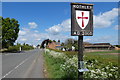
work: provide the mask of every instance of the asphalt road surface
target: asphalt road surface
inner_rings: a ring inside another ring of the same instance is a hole
[[[2,78],[44,78],[43,69],[43,55],[42,57],[43,50],[39,49],[36,49],[28,51],[17,53],[10,53],[2,55]]]

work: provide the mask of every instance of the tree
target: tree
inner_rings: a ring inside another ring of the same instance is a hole
[[[65,43],[65,48],[73,49],[72,48],[73,45],[75,40],[71,38],[70,38],[66,40]]]
[[[54,39],[53,42],[56,42]]]
[[[60,42],[60,40],[57,41]]]
[[[9,46],[13,46],[14,43],[18,37],[19,30],[19,26],[18,21],[13,18],[12,19],[8,18],[4,18],[6,19],[2,18],[2,47],[4,48],[8,48]]]
[[[2,17],[0,15],[0,50],[2,47]]]

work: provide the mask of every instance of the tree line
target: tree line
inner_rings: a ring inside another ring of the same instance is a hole
[[[3,18],[1,15],[0,18],[0,41],[1,49],[5,49],[4,48],[8,49],[13,48],[13,51],[15,47],[16,49],[16,46],[14,44],[18,37],[18,35],[20,28],[19,29],[20,24],[19,24],[18,20],[14,19],[15,18],[11,18],[7,17],[9,18]],[[24,43],[24,46],[29,46],[28,44],[26,45]]]

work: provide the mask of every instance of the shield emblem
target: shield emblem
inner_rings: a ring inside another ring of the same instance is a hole
[[[84,11],[76,10],[76,18],[77,22],[80,27],[80,28],[84,29],[87,25],[89,21],[89,13],[91,12],[87,11]]]

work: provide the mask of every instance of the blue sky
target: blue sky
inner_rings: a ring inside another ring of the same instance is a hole
[[[71,13],[70,8],[70,3],[68,2],[28,2],[14,2],[16,3],[10,2],[4,2],[2,5],[2,15],[5,19],[7,17],[14,18],[19,21],[20,27],[19,37],[18,38],[16,42],[23,43],[25,43],[24,42],[29,44],[36,45],[42,42],[43,40],[48,38],[54,40],[59,40],[59,39],[64,42],[67,38],[72,38],[77,39],[77,36],[71,36],[70,33],[71,24],[70,21],[70,17]],[[84,41],[94,43],[104,42],[108,42],[112,44],[118,44],[118,20],[117,22],[118,16],[118,3],[108,2],[92,2],[90,3],[94,4],[94,35],[92,36],[86,36],[84,37]],[[88,3],[87,1],[86,3]]]

